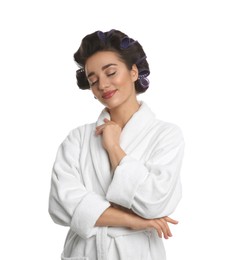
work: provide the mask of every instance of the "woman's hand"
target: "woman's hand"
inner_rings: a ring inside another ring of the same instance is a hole
[[[160,238],[161,237],[162,239],[162,234],[166,240],[167,239],[172,236],[168,223],[173,224],[178,224],[178,221],[166,216],[166,217],[159,218],[153,219],[145,219],[137,215],[130,209],[125,208],[119,205],[112,203],[111,204],[112,207],[123,211],[128,213],[129,215],[129,228],[133,229],[134,230],[142,230],[154,228],[157,232]]]
[[[113,172],[122,159],[126,154],[122,149],[120,146],[120,138],[121,132],[122,130],[120,126],[114,122],[107,119],[104,119],[105,124],[96,127],[96,135],[101,135],[102,137],[102,142],[103,146],[106,150],[108,153],[112,168]]]
[[[102,227],[108,226],[111,227],[124,227],[135,230],[144,230],[155,229],[160,237],[164,236],[165,240],[172,236],[168,223],[175,224],[179,223],[177,221],[172,219],[169,217],[165,217],[154,219],[145,219],[137,215],[131,210],[118,205],[112,203],[110,207],[105,210],[96,222],[95,226]]]
[[[103,124],[101,125],[96,127],[96,135],[102,135],[102,139],[103,147],[108,151],[112,149],[116,146],[119,146],[120,140],[121,130],[122,130],[120,126],[114,122],[107,119],[104,119],[105,124]]]
[[[153,219],[144,219],[134,214],[131,219],[131,227],[129,228],[136,230],[149,229],[154,228],[157,232],[160,238],[162,238],[163,235],[165,239],[168,239],[170,237],[172,237],[172,234],[170,228],[168,224],[178,224],[178,221],[166,216],[166,217],[159,218]]]

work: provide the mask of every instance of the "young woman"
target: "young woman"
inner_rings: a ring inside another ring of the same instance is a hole
[[[49,212],[54,222],[70,227],[65,243],[61,259],[84,260],[165,260],[166,256],[163,244],[163,237],[167,239],[172,236],[169,223],[177,225],[177,221],[169,217],[176,207],[181,198],[180,170],[183,156],[184,142],[181,130],[177,125],[159,120],[155,116],[146,103],[137,99],[137,95],[147,90],[149,85],[147,77],[150,73],[146,56],[140,44],[122,32],[117,30],[106,32],[97,31],[84,37],[78,50],[74,55],[75,61],[81,67],[77,71],[77,84],[82,89],[90,89],[97,100],[102,103],[104,107],[96,122],[77,127],[71,131],[59,147],[53,169],[49,202]]]

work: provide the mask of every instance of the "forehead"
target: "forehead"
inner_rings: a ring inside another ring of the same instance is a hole
[[[97,70],[101,69],[103,67],[108,64],[116,64],[118,65],[123,64],[123,63],[116,52],[110,51],[99,51],[88,58],[85,64],[85,69],[86,73]]]

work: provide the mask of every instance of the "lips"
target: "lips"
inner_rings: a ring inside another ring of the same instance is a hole
[[[112,97],[116,92],[118,90],[112,90],[114,91],[109,91],[105,92],[102,96],[103,99],[108,99]]]

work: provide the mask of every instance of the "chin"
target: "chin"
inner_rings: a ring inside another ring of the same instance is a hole
[[[120,106],[120,104],[121,106],[123,102],[116,100],[113,101],[113,100],[109,102],[105,102],[103,103],[105,107],[106,107],[110,110],[114,109]]]

